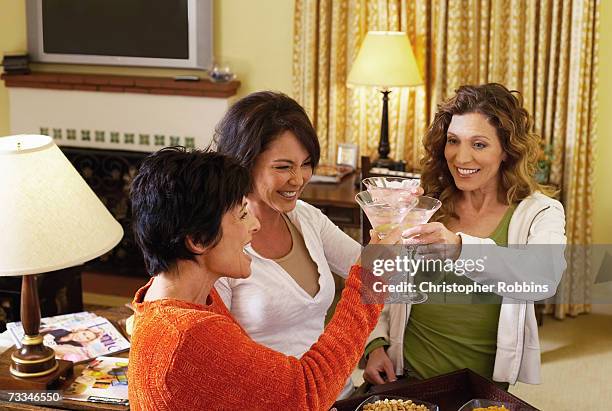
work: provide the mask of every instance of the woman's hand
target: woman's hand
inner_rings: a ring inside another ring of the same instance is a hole
[[[385,235],[383,239],[380,239],[376,230],[372,229],[370,231],[370,240],[369,245],[379,244],[382,245],[391,245],[398,244],[403,237],[403,229],[399,226],[398,226],[392,230]]]
[[[394,368],[392,363],[383,346],[374,350],[369,354],[366,367],[364,373],[364,379],[369,382],[375,385],[383,384],[387,382],[391,382],[396,380]]]
[[[403,234],[401,227],[397,227],[392,230],[382,239],[380,239],[376,230],[372,229],[369,231],[370,235],[370,241],[368,245],[392,245],[399,244]],[[367,261],[372,261],[375,259],[392,259],[396,257],[396,249],[392,247],[370,247],[369,250]],[[361,254],[355,263],[355,265],[361,265]]]
[[[459,256],[461,252],[461,237],[449,230],[441,222],[433,222],[415,226],[405,230],[402,234],[404,244],[426,246],[419,249],[419,254],[426,256],[428,258],[439,258],[444,259],[449,258],[456,260]]]

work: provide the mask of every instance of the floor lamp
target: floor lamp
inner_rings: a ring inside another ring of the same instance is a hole
[[[395,162],[389,157],[390,147],[388,132],[388,101],[391,87],[406,87],[422,85],[423,83],[407,34],[403,32],[369,31],[363,41],[356,59],[351,68],[347,81],[347,86],[366,86],[379,88],[383,98],[383,103],[380,138],[378,150],[379,158],[373,162],[374,167],[392,168]]]
[[[25,334],[21,346],[12,353],[10,364],[2,364],[0,371],[0,386],[6,389],[49,389],[57,386],[60,381],[72,372],[71,361],[56,360],[54,351],[43,343],[43,337],[39,332],[41,315],[35,274],[43,273],[78,265],[97,257],[112,249],[122,238],[124,231],[50,137],[38,135],[19,135],[0,138],[0,276],[22,276],[21,309],[21,320]]]

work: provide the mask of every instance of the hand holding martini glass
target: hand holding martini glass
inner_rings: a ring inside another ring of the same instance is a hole
[[[396,197],[392,202],[383,197],[374,197],[370,191],[361,191],[356,196],[356,200],[366,215],[372,226],[377,233],[379,238],[383,239],[386,235],[400,224],[408,213],[417,203],[417,197],[411,196]]]
[[[433,198],[424,196],[416,197],[413,192],[419,186],[420,180],[395,177],[373,177],[362,180],[368,191],[358,193],[356,198],[373,227],[377,231],[380,238],[384,238],[387,233],[396,227],[400,226],[408,228],[414,225],[426,223],[440,206],[441,202]],[[401,301],[413,304],[421,303],[427,300],[427,294],[418,291],[401,294],[398,298],[392,298],[388,303]],[[415,258],[416,251],[415,247],[408,247],[410,258]],[[401,281],[407,276],[409,281],[413,279],[408,273],[401,273]]]

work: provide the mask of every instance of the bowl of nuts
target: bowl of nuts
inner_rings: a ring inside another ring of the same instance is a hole
[[[378,395],[370,396],[356,408],[356,411],[439,411],[438,406],[424,401],[402,397]]]

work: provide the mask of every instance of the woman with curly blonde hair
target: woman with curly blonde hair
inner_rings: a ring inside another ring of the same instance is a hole
[[[501,84],[491,84],[461,86],[453,97],[441,103],[424,140],[425,151],[421,183],[426,194],[441,199],[442,206],[429,223],[416,226],[404,232],[410,243],[423,246],[439,258],[450,258],[455,261],[485,258],[484,269],[467,271],[459,278],[452,273],[441,273],[437,279],[491,286],[493,293],[484,303],[474,304],[479,296],[473,296],[459,304],[449,304],[448,295],[434,295],[427,304],[414,305],[396,304],[386,306],[366,349],[367,365],[364,376],[370,383],[379,384],[395,380],[397,374],[418,378],[428,378],[466,367],[494,381],[513,384],[517,382],[538,383],[540,378],[540,355],[536,320],[533,302],[554,295],[564,269],[565,219],[562,204],[549,197],[547,188],[538,184],[534,178],[540,138],[532,132],[532,118],[523,107],[520,93],[509,90]],[[536,291],[523,292],[504,285],[517,283],[541,284]],[[531,244],[547,244],[545,248],[526,248]]]

